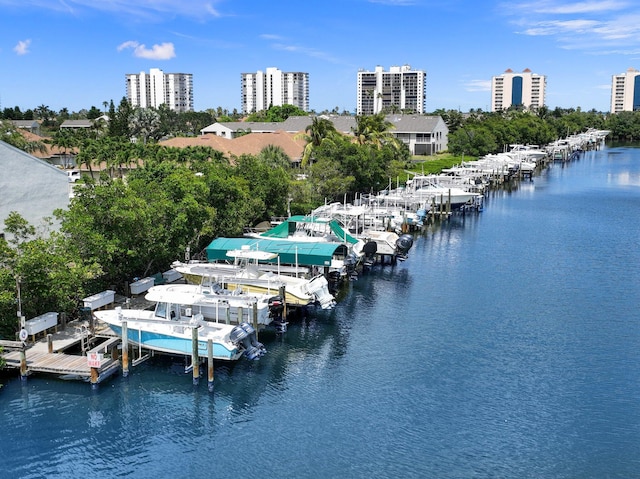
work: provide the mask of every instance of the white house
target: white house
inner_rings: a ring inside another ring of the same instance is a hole
[[[393,126],[391,133],[406,144],[413,155],[428,155],[438,153],[448,149],[448,128],[441,116],[435,116],[392,114],[385,117]],[[235,138],[240,132],[271,133],[278,131],[284,131],[288,133],[295,133],[304,131],[312,122],[313,116],[299,116],[297,117],[289,117],[285,122],[240,122],[216,123],[201,130],[203,135],[208,133],[230,139]],[[332,122],[337,131],[347,135],[352,134],[356,126],[356,119],[352,116],[330,116],[323,117]]]

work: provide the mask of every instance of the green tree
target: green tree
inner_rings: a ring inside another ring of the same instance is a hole
[[[316,116],[311,119],[311,124],[306,127],[303,137],[307,143],[304,149],[302,159],[302,166],[306,166],[309,162],[313,155],[313,151],[321,145],[324,140],[329,139],[339,134],[330,120]]]
[[[5,232],[9,239],[0,239],[0,317],[9,319],[0,320],[0,334],[4,337],[12,338],[17,330],[16,311],[20,310],[23,316],[27,318],[39,315],[49,311],[75,313],[84,294],[84,284],[99,272],[99,268],[92,264],[86,263],[69,247],[64,236],[52,231],[47,236],[36,234],[36,229],[17,213],[12,212],[5,221]]]
[[[268,109],[253,113],[247,117],[247,121],[262,122],[282,122],[291,116],[307,116],[307,112],[293,105],[285,104],[281,106],[275,105],[271,105]]]
[[[135,108],[129,118],[129,131],[132,136],[136,138],[142,139],[143,144],[146,144],[150,138],[157,138],[160,131],[161,121],[160,116],[156,110],[152,108]]]

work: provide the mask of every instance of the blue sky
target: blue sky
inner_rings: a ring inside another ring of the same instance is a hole
[[[326,109],[355,110],[357,69],[373,70],[378,64],[386,68],[408,64],[427,73],[427,111],[438,109],[490,109],[490,79],[509,68],[516,72],[526,69],[547,76],[547,107],[610,110],[611,77],[631,67],[640,69],[640,4],[635,0],[511,0],[311,0],[307,1],[217,0],[0,0],[0,100],[2,108],[17,106],[24,110],[44,104],[57,111],[65,106],[71,111],[98,106],[112,99],[117,103],[125,94],[125,74],[159,68],[166,72],[193,73],[195,110],[214,108],[240,109],[240,74],[276,67],[284,71],[302,71],[310,73],[310,108],[320,111]]]

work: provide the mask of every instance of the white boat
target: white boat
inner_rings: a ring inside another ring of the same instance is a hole
[[[417,175],[407,181],[407,194],[415,198],[437,205],[449,204],[453,210],[466,205],[476,205],[482,201],[483,195],[460,187],[446,186],[438,185],[436,176],[430,175]]]
[[[98,319],[106,323],[117,334],[121,337],[124,321],[127,325],[127,338],[130,343],[156,352],[173,355],[191,355],[193,350],[193,329],[197,329],[198,355],[205,358],[208,354],[208,340],[212,341],[214,359],[233,361],[237,360],[244,356],[251,360],[260,358],[266,351],[263,345],[257,341],[254,328],[246,322],[239,325],[230,325],[205,321],[200,314],[189,318],[166,317],[162,315],[162,310],[158,311],[131,309],[123,309],[119,307],[113,310],[100,310],[93,313]]]
[[[196,315],[201,315],[205,321],[220,323],[238,324],[245,322],[262,326],[266,326],[279,318],[281,299],[277,294],[253,293],[239,287],[232,291],[225,288],[212,278],[204,278],[200,285],[190,284],[169,284],[153,286],[148,290],[145,299],[158,305],[164,304],[173,309],[173,317],[190,318]]]
[[[277,254],[246,249],[228,251],[227,256],[234,259],[233,264],[224,263],[194,262],[185,263],[179,262],[174,262],[171,267],[182,274],[189,283],[200,284],[204,278],[212,278],[227,289],[233,291],[239,288],[250,293],[278,295],[283,287],[285,292],[284,299],[289,306],[305,306],[316,303],[323,309],[332,309],[335,305],[335,298],[329,291],[328,283],[325,277],[321,275],[317,275],[309,279],[281,274],[270,270],[263,270],[259,261],[271,260],[277,258]]]
[[[193,350],[193,329],[197,330],[199,355],[206,357],[209,339],[213,341],[213,358],[232,361],[244,356],[250,359],[259,359],[266,351],[264,346],[256,340],[255,328],[251,324],[267,325],[274,321],[282,322],[282,317],[277,315],[282,309],[277,297],[270,301],[265,298],[225,291],[219,288],[182,284],[153,286],[144,298],[155,303],[154,310],[126,309],[98,310],[93,313],[97,319],[107,324],[117,335],[122,335],[123,322],[127,322],[127,338],[131,343],[156,352],[177,355],[191,355]]]
[[[366,230],[358,236],[365,241],[364,251],[367,263],[373,263],[375,255],[387,256],[397,260],[404,261],[407,257],[409,251],[413,244],[413,237],[409,234],[398,235],[396,232],[388,231]]]
[[[293,244],[308,245],[320,244],[334,247],[334,254],[329,263],[324,264],[327,274],[341,278],[354,276],[357,264],[362,260],[362,256],[358,252],[362,250],[363,242],[352,235],[334,219],[309,216],[295,215],[287,218],[276,226],[266,231],[257,232],[251,231],[245,233],[245,237],[278,241]]]

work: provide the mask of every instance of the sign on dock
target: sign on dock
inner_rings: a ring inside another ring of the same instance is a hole
[[[87,363],[90,368],[100,368],[102,364],[103,355],[102,353],[94,352],[89,352],[87,355]]]

